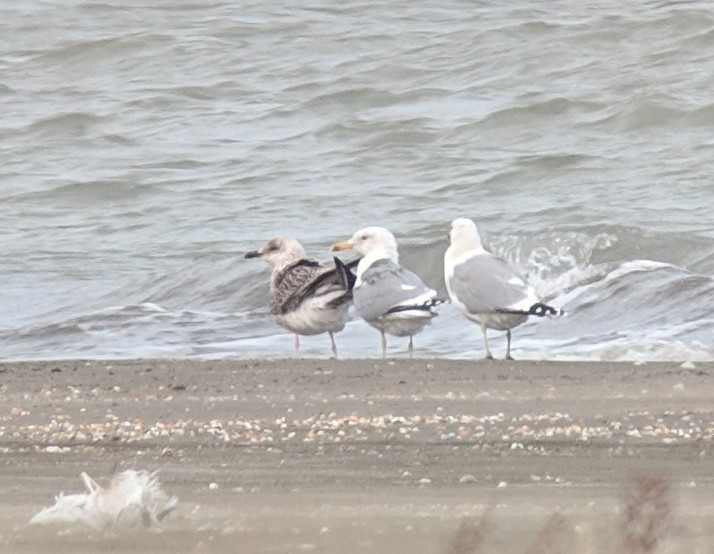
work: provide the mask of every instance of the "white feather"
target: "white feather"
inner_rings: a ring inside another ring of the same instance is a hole
[[[97,482],[84,472],[80,476],[88,492],[84,494],[65,495],[61,492],[55,499],[55,504],[42,509],[30,519],[30,524],[63,524],[69,526],[89,527],[102,532],[112,529],[158,525],[163,518],[176,508],[178,500],[175,496],[169,497],[161,489],[156,474],[145,471],[126,470],[114,476],[108,488],[101,487]]]

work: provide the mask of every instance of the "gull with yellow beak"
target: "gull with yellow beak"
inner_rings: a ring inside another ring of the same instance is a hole
[[[353,290],[353,302],[358,315],[381,332],[382,356],[386,358],[387,343],[385,333],[401,337],[409,336],[409,353],[411,358],[413,351],[413,336],[421,331],[437,314],[433,308],[444,301],[437,298],[436,291],[426,286],[416,274],[400,266],[398,262],[398,249],[395,237],[388,229],[381,227],[368,227],[358,231],[348,240],[336,243],[331,247],[332,251],[351,249],[363,255],[357,267],[355,284]]]
[[[487,336],[487,329],[506,331],[507,341],[506,359],[511,359],[511,329],[525,322],[529,316],[562,315],[562,311],[541,302],[532,286],[529,286],[519,272],[505,260],[494,255],[484,249],[476,224],[471,219],[457,218],[452,223],[449,235],[450,245],[445,253],[444,262],[445,281],[448,293],[452,303],[465,317],[479,324],[483,334],[485,358],[492,359]]]

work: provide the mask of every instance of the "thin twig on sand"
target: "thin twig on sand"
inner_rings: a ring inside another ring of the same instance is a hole
[[[664,477],[656,475],[641,475],[633,478],[631,486],[623,495],[621,528],[622,538],[620,552],[630,554],[648,554],[654,552],[660,542],[669,530],[673,509],[673,504],[669,482]]]

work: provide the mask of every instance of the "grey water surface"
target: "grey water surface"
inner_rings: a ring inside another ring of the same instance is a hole
[[[402,262],[444,294],[442,259],[450,220],[461,215],[476,219],[489,248],[515,262],[544,297],[568,311],[565,317],[531,321],[514,331],[514,355],[519,358],[694,361],[714,359],[714,12],[711,2],[615,1],[405,2],[125,1],[31,0],[0,5],[0,359],[141,356],[292,356],[293,338],[275,326],[267,309],[269,268],[242,255],[275,235],[294,235],[318,259],[330,260],[329,245],[365,225],[387,225],[400,241]],[[445,304],[432,326],[414,339],[418,356],[481,357],[480,331]],[[379,356],[379,333],[355,319],[337,338],[343,357]],[[328,336],[303,338],[301,355],[329,356]],[[391,338],[390,354],[404,355],[407,340]],[[493,353],[502,356],[505,340],[494,332]]]

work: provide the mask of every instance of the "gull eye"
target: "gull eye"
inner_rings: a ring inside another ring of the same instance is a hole
[[[359,239],[364,241],[368,239],[368,235],[365,234],[360,237],[361,238]]]

